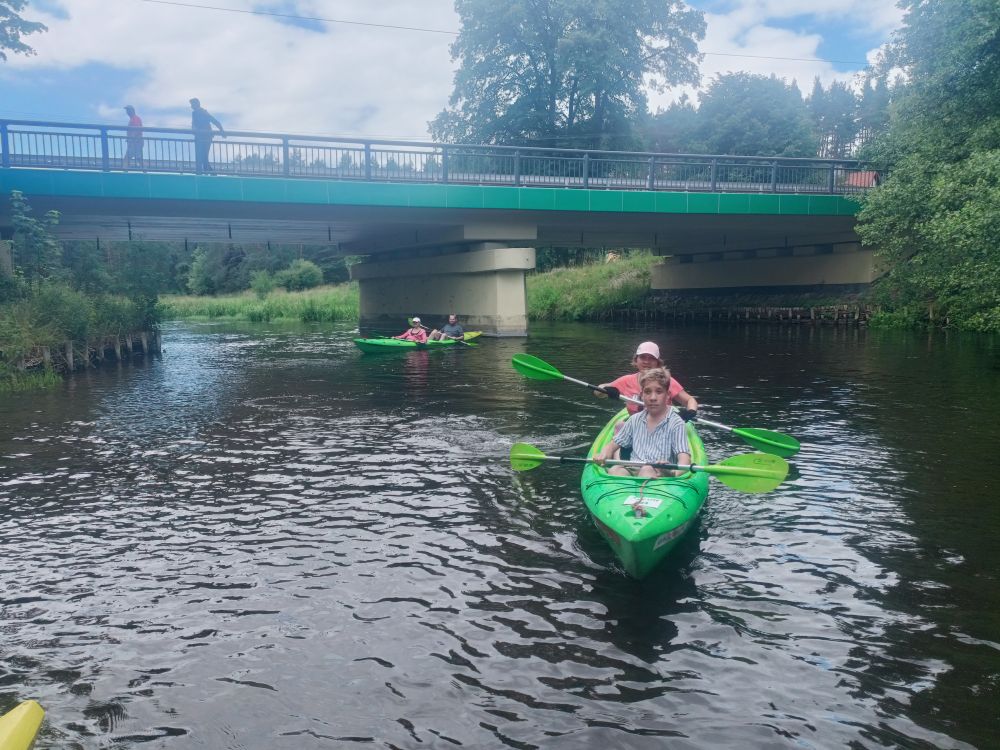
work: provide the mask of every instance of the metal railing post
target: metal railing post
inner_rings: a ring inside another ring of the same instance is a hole
[[[718,161],[716,158],[711,161],[710,185],[710,189],[713,193],[717,191],[717,183]]]
[[[286,176],[290,175],[289,152],[289,141],[288,137],[282,137],[282,152],[283,174]]]
[[[446,146],[442,146],[442,182],[447,184],[448,180],[448,150]]]
[[[835,191],[835,165],[831,164],[829,169],[828,186],[828,192],[832,195]]]
[[[514,185],[519,187],[521,184],[521,158],[520,151],[515,151],[514,158]]]
[[[771,175],[771,192],[777,192],[777,181],[778,161],[772,162]]]
[[[655,160],[652,156],[648,161],[648,171],[646,189],[652,191],[654,188]]]
[[[364,147],[364,175],[366,180],[370,181],[372,178],[372,169],[371,146],[370,142],[365,142]]]
[[[100,130],[101,147],[102,157],[102,171],[110,171],[109,141],[108,140],[108,129],[103,127]]]
[[[589,153],[584,153],[582,160],[582,169],[583,187],[588,189],[589,185]]]
[[[8,124],[5,122],[0,123],[0,163],[4,169],[10,167],[10,152],[9,141]]]

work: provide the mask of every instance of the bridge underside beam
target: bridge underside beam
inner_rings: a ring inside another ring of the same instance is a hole
[[[870,284],[880,273],[871,249],[862,247],[855,241],[815,245],[697,254],[675,254],[652,268],[651,289],[658,290],[749,288]]]
[[[366,262],[351,267],[351,277],[359,282],[360,298],[360,323],[362,327],[403,330],[409,317],[419,315],[428,326],[439,325],[449,313],[456,312],[466,330],[482,330],[486,335],[505,336],[525,336],[527,331],[525,272],[535,267],[535,249],[530,247],[509,248],[496,243],[482,243],[466,251],[421,258]]]

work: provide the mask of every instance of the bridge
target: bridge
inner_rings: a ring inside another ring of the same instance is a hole
[[[351,269],[361,288],[361,324],[375,324],[417,313],[437,316],[458,309],[470,325],[502,336],[525,332],[524,273],[534,267],[535,247],[649,247],[666,259],[654,269],[653,288],[682,289],[868,283],[874,275],[871,253],[861,248],[854,230],[857,195],[877,182],[878,172],[854,161],[592,151],[342,138],[235,131],[214,139],[210,152],[211,174],[198,174],[191,130],[146,127],[142,132],[142,160],[125,159],[130,134],[120,126],[0,120],[0,191],[24,191],[37,211],[56,209],[63,215],[57,231],[65,239],[122,240],[147,239],[219,242],[329,244],[342,254],[367,256]],[[0,208],[0,231],[10,223],[6,201]]]

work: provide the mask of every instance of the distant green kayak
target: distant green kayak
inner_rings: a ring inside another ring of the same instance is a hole
[[[27,750],[32,747],[45,713],[41,706],[35,700],[29,700],[22,703],[7,713],[0,716],[0,750]]]
[[[423,344],[411,341],[389,338],[354,338],[354,342],[363,352],[374,353],[404,350],[423,349],[430,349],[462,345],[454,339],[436,340],[429,340]],[[469,341],[480,336],[481,331],[474,331],[464,333],[465,340]]]
[[[585,504],[596,526],[609,543],[627,573],[636,578],[643,578],[671,551],[694,524],[708,495],[709,477],[707,473],[687,473],[681,476],[650,480],[609,475],[605,469],[594,464],[587,464],[582,473],[581,488]],[[623,408],[600,432],[587,455],[593,457],[613,438],[615,425],[629,415]],[[706,464],[704,446],[691,421],[686,426],[693,464]],[[637,502],[642,506],[643,515],[637,516],[634,506]]]

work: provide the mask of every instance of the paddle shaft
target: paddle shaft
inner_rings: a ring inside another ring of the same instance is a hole
[[[639,467],[648,465],[658,469],[680,470],[713,474],[721,474],[771,478],[775,476],[775,471],[766,469],[757,469],[750,467],[740,467],[716,465],[684,465],[658,462],[654,463],[646,462],[608,459],[603,465],[615,465]],[[526,460],[547,461],[565,463],[595,463],[595,459],[565,456],[533,455],[516,456]]]

